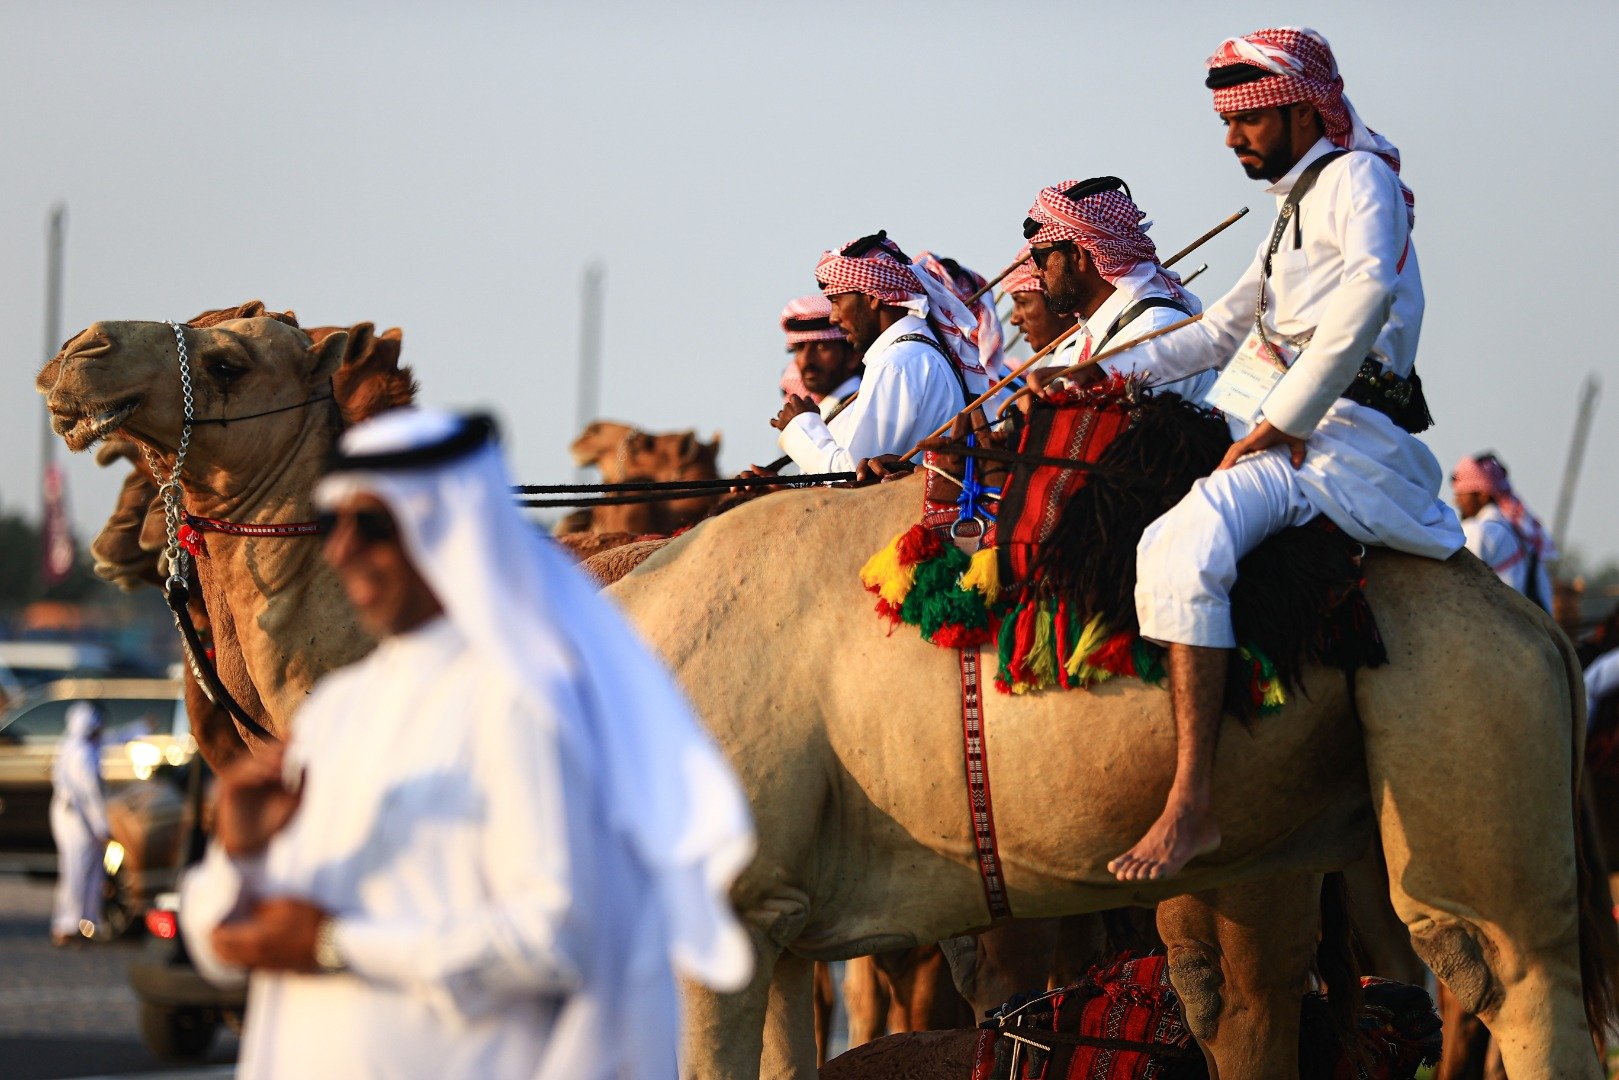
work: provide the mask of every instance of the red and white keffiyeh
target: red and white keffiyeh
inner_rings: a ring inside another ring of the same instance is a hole
[[[988,286],[988,279],[957,261],[938,257],[925,250],[917,258],[913,265],[926,270],[940,280],[948,283],[954,293],[977,319],[977,333],[972,337],[982,364],[989,372],[999,372],[1004,365],[1004,333]]]
[[[1046,292],[1043,280],[1035,271],[1034,265],[1028,256],[1028,249],[1024,248],[1020,255],[1021,262],[1002,280],[1001,289],[1005,294],[1015,294],[1023,292]]]
[[[920,262],[910,263],[896,244],[884,236],[860,256],[847,256],[844,251],[860,241],[852,241],[836,250],[824,252],[816,268],[816,277],[826,297],[855,291],[875,298],[885,304],[905,308],[928,320],[946,338],[942,343],[964,371],[985,374],[978,346],[980,322],[956,294],[948,275],[937,277]]]
[[[1156,276],[1171,295],[1183,300],[1188,296],[1181,287],[1179,276],[1159,264],[1155,245],[1146,232],[1152,224],[1124,190],[1101,190],[1076,200],[1063,193],[1085,182],[1074,179],[1042,190],[1027,216],[1041,226],[1029,239],[1031,245],[1047,245],[1067,241],[1076,243],[1092,257],[1101,276],[1116,286],[1126,279],[1134,287]]]
[[[830,323],[831,303],[821,294],[811,294],[789,301],[781,315],[781,324],[789,348],[806,342],[823,341],[846,341],[844,333]]]
[[[1506,468],[1492,453],[1475,457],[1462,457],[1452,473],[1453,490],[1458,494],[1476,493],[1490,496],[1518,535],[1538,552],[1543,561],[1556,558],[1555,546],[1539,520],[1514,493]]]
[[[1343,92],[1344,85],[1329,43],[1320,33],[1304,27],[1263,28],[1247,35],[1226,39],[1205,63],[1210,70],[1243,64],[1272,74],[1235,85],[1213,88],[1215,110],[1221,114],[1279,107],[1301,101],[1314,105],[1322,118],[1327,138],[1339,147],[1376,153],[1398,174],[1402,165],[1398,148],[1364,124]],[[1410,220],[1414,222],[1414,194],[1401,182]]]

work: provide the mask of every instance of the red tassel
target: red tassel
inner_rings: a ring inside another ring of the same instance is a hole
[[[878,615],[895,623],[900,622],[901,605],[894,604],[885,599],[879,598],[874,607]]]
[[[1028,667],[1028,661],[1034,638],[1039,612],[1039,602],[1031,599],[1023,605],[1016,616],[1014,648],[1012,657],[1008,667],[1011,678],[1015,682],[1028,684],[1036,681]]]
[[[1107,639],[1086,661],[1089,665],[1106,670],[1116,676],[1132,677],[1136,675],[1133,654],[1134,635],[1126,633],[1118,633]]]
[[[948,648],[973,648],[991,641],[992,634],[988,628],[975,628],[960,624],[947,624],[941,626],[931,639],[932,643],[938,646]]]
[[[920,524],[916,524],[901,537],[897,545],[897,561],[903,566],[914,565],[942,554],[942,545],[936,533]]]
[[[207,553],[203,535],[188,523],[182,523],[178,531],[177,539],[182,548],[194,558],[201,558],[206,557]]]

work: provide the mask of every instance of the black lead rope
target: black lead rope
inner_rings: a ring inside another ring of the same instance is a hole
[[[234,720],[258,738],[271,743],[280,743],[279,738],[265,728],[240,705],[224,685],[193,621],[188,607],[189,585],[180,577],[171,577],[164,591],[166,600],[176,623],[181,632],[191,659],[193,669],[208,697],[227,712]]]
[[[289,405],[255,413],[228,417],[204,418],[188,417],[185,422],[192,426],[211,424],[225,425],[232,422],[243,421],[302,408],[324,401],[333,400],[333,395],[328,394]]]

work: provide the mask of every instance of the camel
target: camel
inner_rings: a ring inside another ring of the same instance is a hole
[[[691,431],[650,434],[621,423],[599,420],[588,425],[569,447],[576,466],[597,468],[604,483],[718,479],[717,457],[721,441],[719,432],[706,444]],[[605,534],[619,533],[631,538],[652,535],[669,535],[709,515],[719,500],[719,493],[684,499],[586,508],[564,516],[554,531],[559,536],[581,533]]]
[[[312,489],[344,423],[409,399],[415,388],[408,371],[397,366],[399,331],[373,337],[371,325],[305,332],[290,313],[272,313],[256,302],[199,315],[186,329],[197,419],[244,417],[272,408],[283,411],[194,428],[185,478],[189,513],[255,525],[312,520]],[[317,677],[366,654],[374,642],[357,625],[315,542],[307,538],[241,537],[210,532],[196,566],[222,680],[233,696],[273,734],[284,738],[295,710]],[[53,415],[53,427],[75,451],[115,434],[158,453],[165,469],[172,464],[180,433],[179,374],[173,330],[161,322],[99,322],[72,338],[42,370],[36,383]],[[112,525],[120,528],[97,539],[102,551],[127,555],[140,481],[130,479]],[[229,753],[213,751],[208,731],[198,733],[210,762]],[[107,572],[142,577],[127,560],[120,571],[109,557]],[[243,730],[236,735],[250,749],[258,740]]]
[[[1443,564],[1379,550],[1366,558],[1367,590],[1393,662],[1353,679],[1317,668],[1289,707],[1246,728],[1230,721],[1220,744],[1215,791],[1225,844],[1169,882],[1120,884],[1104,868],[1153,818],[1171,779],[1174,736],[1166,693],[1121,679],[1088,691],[989,698],[985,706],[998,838],[1014,915],[1046,917],[1196,894],[1203,906],[1165,905],[1159,921],[1190,1022],[1219,1076],[1290,1076],[1297,1035],[1297,995],[1314,937],[1320,874],[1359,859],[1376,828],[1386,851],[1391,899],[1418,953],[1501,1040],[1508,1073],[1516,1077],[1599,1077],[1584,1001],[1607,1015],[1596,978],[1583,983],[1574,797],[1584,721],[1572,648],[1551,622],[1463,551]],[[762,957],[753,985],[728,998],[689,988],[688,1075],[710,1078],[812,1075],[808,962],[927,943],[990,924],[964,809],[956,656],[903,631],[890,636],[854,583],[862,561],[917,519],[920,479],[852,491],[816,490],[773,494],[706,522],[665,546],[609,589],[675,671],[742,777],[757,814],[761,853],[733,890]]]
[[[1584,720],[1571,648],[1545,617],[1465,553],[1443,564],[1378,551],[1367,558],[1368,592],[1394,662],[1348,680],[1319,668],[1308,673],[1309,694],[1250,728],[1228,723],[1217,760],[1216,800],[1226,844],[1169,882],[1122,884],[1103,869],[1155,816],[1169,782],[1174,731],[1163,691],[1120,679],[1091,691],[989,698],[985,706],[1001,853],[1014,914],[1044,918],[1197,894],[1159,908],[1174,981],[1217,1076],[1282,1077],[1296,1068],[1298,993],[1315,946],[1320,875],[1360,857],[1376,828],[1387,852],[1391,898],[1419,953],[1499,1037],[1512,1076],[1599,1076],[1585,1015],[1609,1015],[1598,980],[1583,981],[1573,805]],[[813,1075],[808,962],[920,945],[989,925],[964,809],[956,657],[907,633],[887,634],[855,580],[862,561],[916,519],[920,479],[852,491],[798,490],[755,499],[670,541],[609,590],[669,662],[746,785],[758,823],[760,854],[732,892],[754,935],[761,964],[747,990],[723,998],[689,986],[686,1075],[713,1078]],[[343,356],[338,334],[317,344],[291,323],[259,316],[188,331],[199,417],[237,416],[290,405],[286,412],[196,430],[187,478],[191,511],[236,520],[306,520],[314,475],[342,420],[333,404],[315,400]],[[312,678],[368,649],[311,543],[212,537],[203,579],[226,679],[281,730]],[[173,335],[166,323],[106,322],[78,334],[38,376],[57,430],[75,450],[117,432],[172,455],[181,421]]]

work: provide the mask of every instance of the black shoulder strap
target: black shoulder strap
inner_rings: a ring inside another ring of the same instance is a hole
[[[1111,324],[1101,339],[1093,347],[1093,354],[1100,353],[1117,334],[1145,312],[1154,308],[1171,308],[1188,316],[1192,314],[1188,307],[1175,298],[1160,296],[1150,296],[1138,300],[1123,311]]]
[[[894,344],[911,341],[926,343],[939,353],[956,379],[963,398],[964,405],[971,403],[974,399],[954,357],[933,337],[919,333],[907,333],[895,339]]]
[[[1285,198],[1273,227],[1265,257],[1264,272],[1268,278],[1271,268],[1271,259],[1278,249],[1286,227],[1290,220],[1294,223],[1294,248],[1298,247],[1301,241],[1297,219],[1299,203],[1313,187],[1325,167],[1351,151],[1339,149],[1324,154],[1309,165],[1301,174]]]

